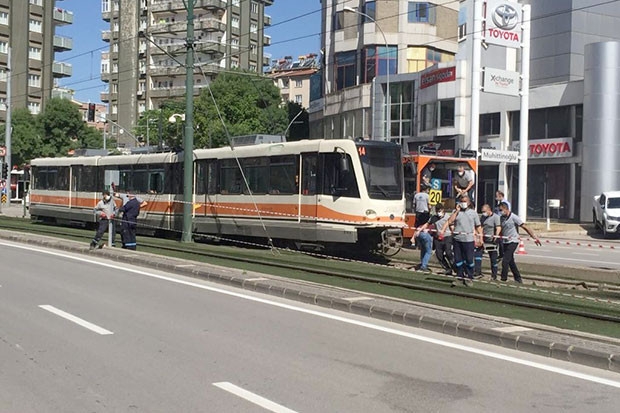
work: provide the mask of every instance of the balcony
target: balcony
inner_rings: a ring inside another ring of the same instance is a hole
[[[73,49],[73,42],[72,38],[55,35],[54,36],[53,41],[54,51],[59,52],[68,51]]]
[[[263,42],[264,46],[268,46],[271,45],[271,36],[267,35],[264,35],[263,40]]]
[[[68,63],[62,62],[54,62],[53,65],[53,76],[56,78],[68,77],[72,76],[72,65]]]
[[[195,23],[194,28],[196,32],[226,32],[226,24],[221,21],[221,20],[213,18],[206,18],[204,19],[196,20]],[[154,34],[181,33],[185,33],[187,29],[187,23],[185,20],[180,22],[168,23],[161,23],[151,26],[150,30],[150,34]]]
[[[107,72],[102,72],[100,75],[101,81],[105,83],[109,83],[111,78],[111,73]]]
[[[102,33],[102,40],[106,42],[110,42],[110,41],[112,37],[112,32],[109,30],[103,30]]]
[[[109,97],[109,92],[100,92],[100,98],[101,102],[106,103],[110,102],[109,101],[110,95]]]
[[[64,25],[73,24],[73,13],[69,11],[57,8],[54,8],[53,13],[53,18],[56,24],[60,25]]]
[[[152,88],[150,91],[150,97],[154,99],[158,99],[175,98],[182,97],[186,95],[186,88],[183,86],[177,86],[179,87],[165,88]],[[194,86],[193,92],[193,96],[198,96],[202,87],[205,86]]]
[[[183,76],[187,73],[185,67],[181,66],[167,67],[158,66],[154,67],[150,67],[149,74],[151,77],[170,77]],[[199,69],[194,70],[194,74],[202,74],[203,71],[205,75],[211,75],[216,74],[220,71],[221,67],[216,63],[207,63],[209,64],[199,65]]]
[[[214,42],[208,42],[204,43],[198,43],[195,48],[196,51],[216,56],[223,56],[226,52],[226,45],[222,43]]]
[[[265,14],[264,17],[264,23],[263,23],[265,27],[271,26],[272,24],[272,17],[269,15]]]
[[[174,14],[185,12],[186,10],[182,0],[156,0],[150,5],[151,12],[154,14],[165,12],[170,12]],[[195,10],[210,10],[224,12],[227,6],[226,1],[224,0],[197,0],[197,1],[194,7]]]

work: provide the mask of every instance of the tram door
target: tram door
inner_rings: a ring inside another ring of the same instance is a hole
[[[82,167],[79,165],[71,165],[70,170],[70,202],[69,207],[74,208],[78,206],[79,195],[78,192],[81,186],[79,182],[80,176],[82,176],[82,170],[81,172]]]
[[[300,224],[301,239],[316,240],[317,195],[318,185],[319,159],[317,153],[303,153],[301,156],[301,169],[300,174],[301,178],[299,200],[298,220]]]

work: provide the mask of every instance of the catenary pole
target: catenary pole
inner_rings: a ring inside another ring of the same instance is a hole
[[[6,95],[6,101],[5,142],[6,152],[5,159],[8,169],[8,173],[6,185],[7,197],[7,204],[10,204],[11,194],[11,171],[12,169],[11,152],[12,118],[11,120],[12,110],[12,95],[11,86],[12,82],[11,63],[11,46],[8,48],[7,65],[6,69],[8,74],[7,78]]]
[[[182,242],[192,242],[192,236],[193,189],[193,149],[194,144],[193,127],[193,100],[194,70],[194,6],[197,0],[183,0],[187,11],[186,64],[186,97],[185,120],[185,130],[183,142],[184,166],[183,227]]]
[[[521,57],[521,88],[520,111],[520,125],[519,150],[520,154],[519,167],[519,182],[518,186],[519,190],[518,213],[521,219],[526,222],[528,199],[527,194],[529,143],[529,94],[530,62],[530,28],[531,10],[529,5],[523,5],[522,10],[522,34]]]

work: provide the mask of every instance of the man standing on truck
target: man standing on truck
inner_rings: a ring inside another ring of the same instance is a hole
[[[454,179],[454,188],[456,193],[456,197],[457,201],[461,199],[465,194],[470,198],[468,199],[473,199],[473,195],[475,181],[474,172],[470,170],[466,170],[464,164],[459,164],[457,168],[457,173]]]

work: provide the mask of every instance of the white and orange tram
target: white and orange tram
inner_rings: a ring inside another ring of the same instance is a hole
[[[248,237],[290,241],[298,247],[314,249],[355,244],[369,250],[395,251],[402,243],[402,230],[405,226],[405,203],[400,149],[396,144],[373,141],[332,140],[306,140],[297,142],[270,143],[232,148],[200,149],[194,151],[193,233],[220,237]],[[182,193],[183,155],[174,153],[36,159],[32,161],[32,183],[30,199],[30,212],[33,219],[67,223],[94,223],[93,209],[104,189],[133,193],[149,203],[139,218],[139,231],[145,233],[172,232],[179,233],[182,227],[183,198]]]

